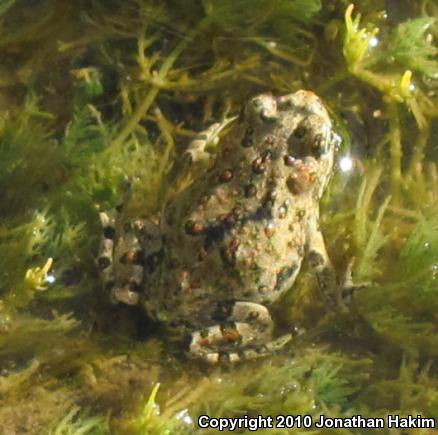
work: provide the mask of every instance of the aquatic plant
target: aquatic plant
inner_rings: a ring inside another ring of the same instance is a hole
[[[85,415],[79,415],[81,411],[79,407],[73,407],[63,419],[58,423],[54,429],[49,431],[49,435],[103,435],[110,434],[107,420],[101,417],[88,417]]]

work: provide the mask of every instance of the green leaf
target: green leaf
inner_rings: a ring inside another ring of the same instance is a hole
[[[437,47],[427,38],[427,33],[436,20],[433,18],[427,17],[408,20],[398,25],[389,38],[387,48],[384,53],[385,59],[393,60],[407,68],[418,71],[430,77],[438,78],[438,62],[436,58],[438,51]]]

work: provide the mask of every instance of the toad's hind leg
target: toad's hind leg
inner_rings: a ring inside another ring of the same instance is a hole
[[[280,349],[292,339],[292,334],[287,334],[276,339],[272,339],[274,324],[268,309],[263,305],[251,302],[232,302],[231,304],[225,303],[220,306],[220,311],[228,313],[224,316],[224,321],[218,324],[192,333],[189,351],[192,357],[200,358],[209,363],[215,363],[226,361],[233,363],[245,360],[258,358],[272,353]]]

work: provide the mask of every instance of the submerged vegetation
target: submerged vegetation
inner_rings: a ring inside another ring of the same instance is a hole
[[[358,0],[354,6],[343,0],[195,0],[155,2],[151,0],[35,0],[31,7],[23,0],[4,0],[0,2],[0,400],[0,428],[8,434],[164,434],[197,432],[197,415],[225,416],[293,414],[333,416],[407,414],[438,418],[438,127],[438,6],[431,0],[394,2]],[[264,90],[287,94],[301,88],[313,89],[330,105],[344,141],[338,156],[337,173],[322,204],[323,228],[333,260],[340,272],[347,270],[351,259],[354,281],[367,283],[350,308],[329,312],[319,301],[311,275],[304,271],[278,318],[305,331],[284,354],[224,371],[218,368],[205,369],[176,358],[142,314],[111,306],[99,285],[94,261],[100,234],[97,211],[114,205],[127,178],[133,180],[133,193],[125,216],[151,215],[196,178],[196,173],[183,174],[179,157],[193,136],[207,125],[235,116],[247,97]],[[301,433],[297,427],[283,433]]]

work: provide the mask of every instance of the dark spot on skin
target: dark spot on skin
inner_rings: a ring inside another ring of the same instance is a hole
[[[225,157],[229,155],[231,151],[232,150],[228,147],[224,147],[222,154]]]
[[[265,164],[263,162],[263,158],[261,157],[257,157],[252,163],[252,169],[255,174],[261,174],[265,172],[266,168]]]
[[[106,239],[114,240],[115,236],[115,232],[116,233],[114,228],[110,226],[106,226],[103,230],[103,234]]]
[[[245,132],[243,139],[242,137],[241,145],[246,148],[249,147],[251,147],[253,144],[253,129],[252,127],[248,127]]]
[[[218,352],[218,360],[220,364],[226,364],[230,362],[230,356],[228,352],[220,351],[222,352]]]
[[[222,223],[218,225],[211,225],[205,229],[205,236],[204,247],[208,250],[210,246],[223,240],[225,235],[225,229]]]
[[[154,272],[159,264],[161,263],[164,254],[162,250],[161,251],[151,254],[146,258],[145,257],[144,264],[145,270],[150,274]]]
[[[201,248],[198,254],[198,259],[199,261],[203,261],[207,256],[208,255],[208,251],[205,248]]]
[[[283,206],[281,206],[278,211],[278,216],[280,219],[284,219],[287,215],[287,208]]]
[[[295,195],[300,195],[298,194],[302,193],[302,189],[300,185],[299,181],[296,176],[291,176],[293,177],[289,177],[286,181],[287,186],[291,192]]]
[[[260,333],[263,333],[267,330],[268,326],[268,325],[261,323],[259,323],[255,325],[257,327],[257,331]]]
[[[185,226],[185,230],[187,234],[192,235],[198,235],[204,232],[204,226],[200,223],[196,222],[192,220],[190,220],[186,222]]]
[[[265,139],[265,144],[268,145],[273,145],[275,141],[274,137],[272,136],[267,136]]]
[[[264,163],[266,162],[270,162],[273,158],[273,152],[270,150],[264,150],[261,156]]]
[[[253,141],[252,137],[248,137],[244,136],[241,142],[242,147],[243,147],[247,148],[252,146],[253,145]]]
[[[302,122],[289,137],[287,141],[289,149],[289,154],[296,158],[300,159],[310,155],[317,157],[319,157],[321,152],[324,152],[321,147],[323,138],[320,134],[315,133],[314,128],[310,125],[309,125],[307,120],[303,120]]]
[[[227,247],[221,247],[220,251],[220,255],[222,260],[224,264],[230,266],[234,266],[236,263],[236,258],[235,251],[231,250]]]
[[[251,311],[246,318],[245,321],[249,323],[256,322],[258,319],[260,315],[260,313],[255,311]]]
[[[234,321],[230,320],[224,320],[219,326],[222,333],[223,333],[230,329],[232,330],[236,330],[236,325]]]
[[[285,281],[286,281],[295,273],[299,266],[295,265],[290,265],[292,266],[283,267],[279,273],[277,275],[277,280],[275,288],[277,290],[279,290]]]
[[[265,219],[269,220],[273,218],[271,209],[264,206],[260,206],[262,207],[258,207],[254,214],[251,216],[249,216],[248,220],[260,221]]]
[[[277,198],[277,194],[278,194],[276,190],[271,190],[267,192],[266,197],[267,200],[273,201]]]
[[[144,266],[145,260],[144,256],[144,252],[141,250],[137,250],[139,251],[130,251],[126,252],[120,257],[119,262],[122,264],[134,264]]]
[[[290,155],[285,155],[284,158],[284,164],[289,167],[293,166],[295,163],[295,158]]]
[[[299,209],[296,211],[296,215],[299,221],[302,221],[305,216],[305,210],[301,209]]]
[[[268,208],[263,205],[263,206],[258,207],[254,212],[246,215],[244,219],[242,219],[242,224],[245,225],[249,222],[259,222],[265,220],[270,220],[273,218],[272,213],[272,209]]]
[[[105,269],[111,265],[111,260],[107,257],[100,257],[98,260],[98,266],[100,270],[104,270]]]
[[[222,221],[225,226],[225,227],[229,228],[233,227],[236,223],[237,221],[236,217],[233,213],[229,213],[223,217]]]
[[[313,250],[309,252],[308,257],[309,264],[313,267],[318,267],[324,264],[324,257],[318,252]]]
[[[246,198],[250,198],[256,196],[257,193],[257,189],[254,184],[248,184],[245,188],[244,193]]]
[[[244,136],[242,140],[241,144],[244,148],[248,148],[252,146],[253,146],[253,142],[252,137]]]
[[[201,338],[207,338],[209,334],[208,329],[202,328],[204,329],[202,329],[199,331]]]
[[[219,178],[221,182],[227,182],[231,181],[234,175],[232,170],[231,169],[227,169],[223,171]]]
[[[284,98],[279,100],[278,108],[283,111],[286,110],[288,110],[294,107],[294,106],[293,102],[289,99],[284,99]]]
[[[265,228],[264,230],[265,234],[268,238],[271,238],[273,236],[274,232],[274,225],[271,223],[269,223]]]

